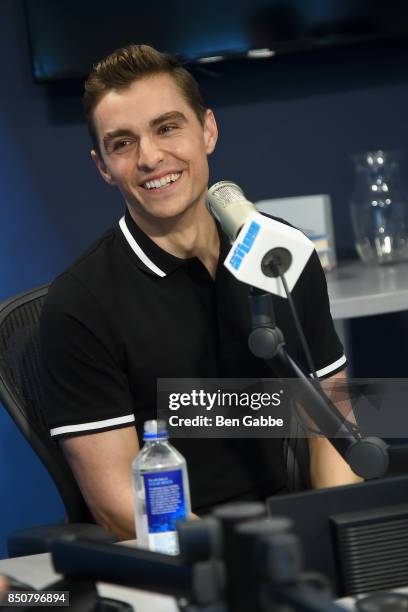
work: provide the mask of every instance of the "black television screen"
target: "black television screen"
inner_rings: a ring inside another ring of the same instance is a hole
[[[408,35],[408,5],[402,0],[390,2],[378,0],[208,0],[200,3],[189,0],[147,2],[138,0],[24,0],[24,5],[32,54],[33,75],[36,81],[42,82],[73,78],[84,78],[92,64],[115,49],[128,43],[149,44],[175,55],[183,62],[192,63],[235,58],[265,56],[348,44],[353,42]]]

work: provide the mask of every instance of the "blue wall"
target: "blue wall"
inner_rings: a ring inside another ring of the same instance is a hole
[[[0,273],[0,299],[49,281],[93,239],[119,216],[122,206],[119,198],[113,190],[106,189],[96,175],[90,157],[86,130],[82,123],[57,125],[52,119],[49,97],[43,88],[32,83],[29,52],[20,1],[2,0],[0,4],[0,44],[1,70],[0,119],[0,200],[1,212]],[[0,512],[0,557],[6,556],[5,539],[8,533],[17,528],[57,521],[63,516],[63,507],[48,474],[0,405],[0,489],[2,502]]]
[[[405,74],[405,56],[398,59],[342,63],[334,59],[332,64],[296,60],[278,63],[278,71],[272,63],[211,78],[201,77],[203,88],[216,113],[220,129],[219,145],[211,160],[212,180],[229,178],[241,184],[251,199],[320,193],[329,193],[332,199],[338,249],[341,257],[355,256],[347,205],[353,179],[349,157],[351,153],[376,148],[403,148],[408,158],[408,78]],[[46,88],[32,83],[29,54],[21,5],[14,0],[2,0],[0,4],[0,55],[2,59],[0,107],[0,192],[2,237],[0,245],[0,299],[50,280],[121,214],[122,204],[118,195],[99,179],[90,160],[88,138],[81,114],[79,96],[71,91],[49,92]],[[5,536],[15,528],[56,521],[62,516],[62,505],[46,473],[0,406],[0,488],[3,502],[0,513],[0,557],[5,554]],[[365,325],[360,345],[366,343],[370,354],[373,334],[369,321]],[[398,336],[399,323],[405,330],[406,320],[401,318],[392,325]],[[388,331],[380,337],[392,347],[393,335]],[[398,375],[404,376],[406,357],[400,353],[399,362],[403,368]],[[366,354],[361,356],[361,362],[368,363]],[[404,173],[408,166],[405,158]]]

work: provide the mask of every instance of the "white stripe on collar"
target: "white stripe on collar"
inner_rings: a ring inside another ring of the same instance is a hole
[[[128,228],[126,224],[125,218],[124,216],[120,219],[119,224],[120,228],[124,235],[128,243],[132,249],[141,261],[151,270],[156,274],[161,277],[166,276],[166,273],[156,266],[148,257],[143,251],[132,235]]]

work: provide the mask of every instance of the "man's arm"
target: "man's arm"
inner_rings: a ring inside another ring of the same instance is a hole
[[[314,488],[320,488],[344,485],[357,483],[363,480],[353,472],[349,466],[327,439],[323,437],[311,436],[309,440],[310,464],[310,475],[312,484]],[[348,420],[353,420],[353,415],[351,406],[348,397],[337,406],[345,417],[348,415]],[[336,375],[325,380],[332,382],[335,381],[346,381],[346,375],[343,370]],[[324,381],[322,381],[324,387]]]
[[[134,506],[131,469],[133,460],[139,451],[139,443],[135,426],[92,434],[62,439],[60,443],[86,502],[97,523],[114,533],[121,540],[135,539]],[[189,519],[197,519],[198,515],[191,513]]]
[[[133,460],[139,450],[139,444],[135,426],[88,434],[61,440],[61,446],[77,481],[87,504],[96,521],[101,525],[111,531],[121,540],[131,539],[135,538],[134,507],[132,489],[131,466]]]
[[[135,537],[131,478],[131,464],[140,447],[134,422],[138,406],[130,392],[128,376],[123,362],[121,339],[115,333],[114,323],[105,312],[104,308],[80,279],[70,273],[64,273],[51,286],[42,311],[40,330],[43,368],[42,377],[43,405],[51,436],[59,442],[90,510],[98,523],[114,532],[121,539]],[[102,431],[96,428],[107,425],[113,429]],[[73,433],[66,436],[66,428]],[[121,426],[112,426],[116,420]]]

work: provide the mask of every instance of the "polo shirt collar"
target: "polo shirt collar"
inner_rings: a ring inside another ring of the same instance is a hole
[[[136,263],[146,271],[148,271],[159,277],[164,277],[176,270],[188,262],[196,259],[195,257],[185,259],[177,257],[164,250],[142,231],[139,226],[135,223],[128,210],[126,210],[125,215],[120,219],[119,224],[121,231],[130,247],[137,257]],[[230,248],[230,245],[226,236],[221,230],[217,221],[216,223],[220,241],[220,257],[219,264],[223,262]]]

